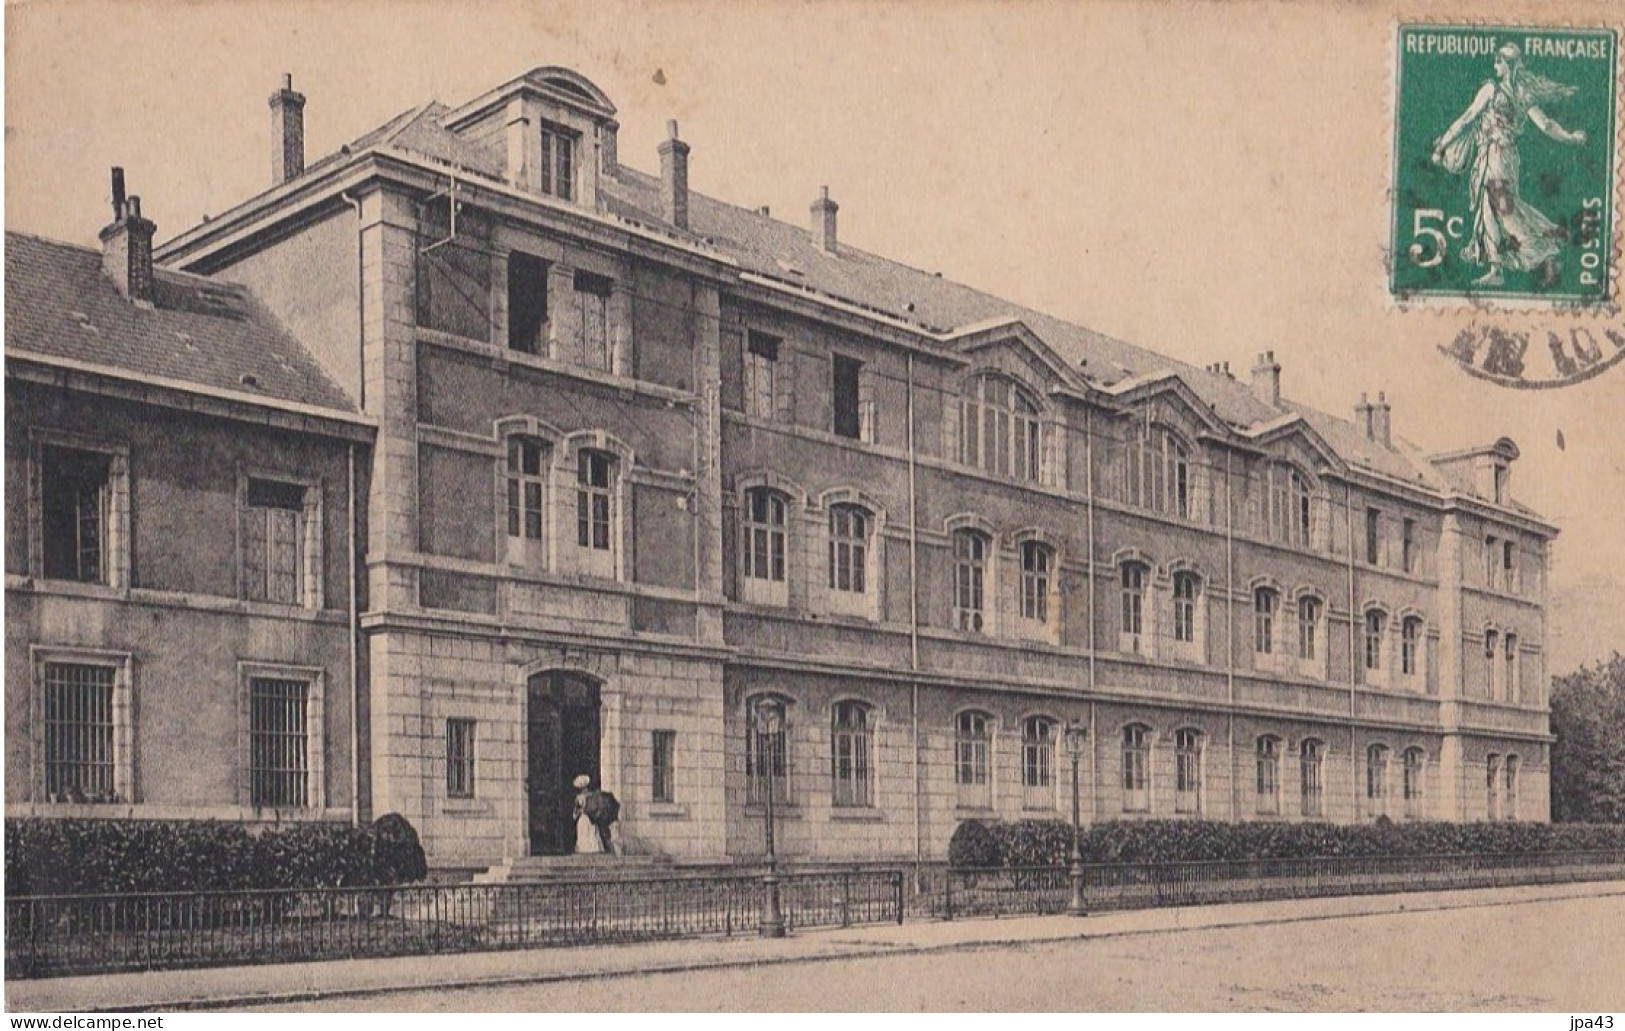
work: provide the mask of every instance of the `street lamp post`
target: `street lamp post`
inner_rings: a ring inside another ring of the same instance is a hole
[[[1086,727],[1069,720],[1064,732],[1065,747],[1071,761],[1072,811],[1072,836],[1069,875],[1071,887],[1071,896],[1067,909],[1068,914],[1074,916],[1087,916],[1083,890],[1084,874],[1080,842],[1079,775],[1079,766],[1086,740]]]
[[[782,911],[780,883],[776,868],[775,826],[776,764],[781,756],[776,744],[784,728],[784,713],[782,705],[774,699],[764,698],[758,704],[756,712],[757,736],[757,766],[766,794],[765,820],[766,868],[763,878],[765,893],[764,909],[759,922],[759,933],[761,937],[782,938],[786,932]]]

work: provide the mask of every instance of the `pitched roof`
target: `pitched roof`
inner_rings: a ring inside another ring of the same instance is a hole
[[[154,378],[349,414],[357,412],[356,405],[269,310],[245,287],[159,267],[155,269],[156,302],[152,308],[140,307],[123,297],[103,271],[100,251],[16,232],[6,232],[5,277],[6,353],[23,352]]]

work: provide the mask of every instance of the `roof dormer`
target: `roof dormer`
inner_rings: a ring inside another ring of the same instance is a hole
[[[603,91],[582,75],[564,67],[539,67],[452,111],[444,121],[445,128],[473,142],[493,144],[507,181],[517,189],[590,209],[599,208],[599,177],[614,174],[616,162],[616,108]]]

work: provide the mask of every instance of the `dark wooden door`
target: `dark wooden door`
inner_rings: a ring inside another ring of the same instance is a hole
[[[573,779],[582,774],[590,776],[595,787],[600,785],[600,755],[601,735],[599,694],[597,685],[582,676],[564,673],[545,673],[532,678],[527,691],[529,834],[532,855],[557,855],[573,853],[575,846]]]

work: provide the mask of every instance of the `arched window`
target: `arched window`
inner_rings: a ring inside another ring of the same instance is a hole
[[[514,434],[507,438],[506,483],[506,554],[509,562],[530,567],[545,566],[546,486],[550,455],[548,443],[538,438]]]
[[[1364,640],[1364,667],[1370,674],[1380,674],[1384,667],[1384,652],[1383,641],[1386,624],[1386,616],[1381,610],[1373,609],[1367,611],[1365,617]]]
[[[1021,546],[1022,579],[1021,584],[1021,610],[1023,618],[1042,624],[1049,624],[1049,598],[1054,570],[1054,550],[1039,541],[1025,541]]]
[[[1268,495],[1266,534],[1273,540],[1299,547],[1311,546],[1313,538],[1313,507],[1310,480],[1294,466],[1285,462],[1273,462],[1267,467]]]
[[[1256,742],[1256,811],[1262,815],[1278,815],[1280,807],[1280,739],[1272,736],[1261,736]]]
[[[995,474],[1027,482],[1037,482],[1041,476],[1042,426],[1037,405],[1025,392],[1003,377],[985,374],[971,381],[962,400],[961,437],[961,461]]]
[[[1198,576],[1193,572],[1181,571],[1174,574],[1172,580],[1174,638],[1176,642],[1194,644],[1197,638],[1197,600],[1199,588]]]
[[[970,710],[959,713],[956,720],[955,756],[957,795],[959,806],[969,808],[991,808],[992,803],[990,750],[992,717],[984,712]]]
[[[1185,814],[1200,814],[1201,807],[1203,735],[1199,730],[1186,728],[1175,733],[1176,779],[1175,790],[1175,812]]]
[[[829,586],[834,591],[860,595],[866,593],[866,568],[871,518],[866,509],[850,504],[836,504],[830,509]]]
[[[1130,429],[1131,438],[1126,444],[1125,503],[1183,519],[1191,517],[1191,496],[1189,450],[1179,437],[1163,426],[1152,424],[1139,424]]]
[[[1520,760],[1518,756],[1509,754],[1505,760],[1505,801],[1503,809],[1503,818],[1512,822],[1518,819],[1518,795]]]
[[[1419,747],[1410,747],[1403,754],[1403,782],[1402,789],[1406,817],[1413,819],[1420,818],[1423,814],[1423,776],[1425,761],[1425,752]]]
[[[1023,803],[1025,808],[1054,809],[1054,764],[1057,721],[1044,716],[1030,716],[1022,724],[1022,765]]]
[[[985,611],[987,568],[991,542],[985,533],[969,529],[960,529],[953,533],[953,545],[955,569],[955,624],[959,629],[982,633],[986,625]]]
[[[1407,677],[1417,676],[1420,671],[1420,648],[1423,624],[1421,618],[1416,616],[1408,616],[1402,620],[1401,647],[1401,674]]]
[[[1518,636],[1510,632],[1505,635],[1504,645],[1506,666],[1505,675],[1506,695],[1508,700],[1515,703],[1521,702],[1521,682],[1518,651]]]
[[[1367,815],[1373,817],[1386,815],[1389,795],[1389,750],[1386,746],[1375,744],[1368,747],[1366,770],[1366,789]]]
[[[1324,606],[1319,598],[1311,595],[1304,595],[1299,598],[1297,618],[1298,638],[1298,658],[1305,662],[1319,662],[1319,625]]]
[[[746,773],[748,801],[753,804],[765,803],[771,790],[775,802],[784,802],[790,799],[788,774],[790,767],[788,722],[791,705],[787,699],[774,695],[754,695],[745,700],[746,727]]]
[[[1499,636],[1496,630],[1486,629],[1484,636],[1484,652],[1486,675],[1486,688],[1491,699],[1497,700],[1503,697],[1503,686],[1501,682],[1501,670],[1499,664]]]
[[[787,505],[783,494],[765,487],[755,487],[746,491],[742,556],[744,599],[752,602],[784,605],[787,601],[786,553],[787,549],[786,515]]]
[[[1493,821],[1500,818],[1500,758],[1496,753],[1491,753],[1486,756],[1486,819]]]
[[[1278,592],[1272,588],[1261,587],[1254,590],[1255,642],[1255,653],[1261,656],[1271,655],[1274,651],[1275,629],[1279,598]]]
[[[852,807],[867,807],[873,805],[871,769],[871,708],[860,701],[843,701],[835,704],[832,713],[832,802],[835,806]]]
[[[1301,814],[1306,817],[1323,817],[1324,775],[1322,764],[1325,751],[1325,745],[1317,739],[1303,739],[1300,749]]]
[[[1124,810],[1131,812],[1148,812],[1150,808],[1149,774],[1150,758],[1150,728],[1139,724],[1130,724],[1122,730],[1122,779],[1124,795],[1123,802]]]
[[[1144,595],[1148,570],[1144,564],[1133,561],[1123,563],[1121,570],[1120,651],[1139,654],[1144,653],[1144,636],[1146,631],[1144,621]]]

